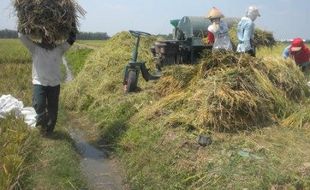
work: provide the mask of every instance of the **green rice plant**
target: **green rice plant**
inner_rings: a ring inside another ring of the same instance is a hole
[[[55,137],[58,140],[42,138],[36,129],[31,129],[25,124],[23,120],[10,116],[5,119],[0,119],[0,189],[58,189],[78,188],[86,187],[79,169],[79,157],[75,151],[73,143],[67,132],[62,128],[69,125],[65,121],[69,120],[62,117],[64,113],[59,113],[59,117]],[[31,63],[31,59],[27,51],[18,40],[0,40],[1,51],[6,48],[5,61],[0,66],[1,73],[0,76],[0,96],[6,94],[10,94],[23,102],[25,106],[31,106],[32,102]],[[27,52],[27,58],[23,57],[23,52]],[[16,49],[16,47],[21,47],[21,50]]]
[[[13,39],[0,39],[0,64],[9,63],[29,63],[31,62],[31,58],[30,54],[26,48],[24,47],[20,41],[21,40]]]
[[[9,64],[0,64],[0,70],[2,71],[0,77],[0,81],[2,81],[0,84],[0,96],[10,94],[15,97],[23,101],[24,105],[27,106],[31,106],[32,101],[31,96],[32,91],[31,70],[31,64],[21,64],[11,63]]]
[[[83,68],[87,58],[88,58],[88,55],[94,50],[89,49],[81,48],[83,49],[77,48],[71,48],[66,54],[65,56],[67,60],[67,61],[71,66],[70,68],[74,76],[76,76]],[[70,63],[74,63],[75,64],[70,64]],[[76,47],[75,45],[74,47]]]
[[[0,120],[0,167],[0,189],[22,189],[25,185],[25,179],[31,170],[30,169],[29,165],[33,164],[33,160],[34,156],[38,150],[39,141],[38,140],[38,135],[29,129],[22,119],[16,119],[12,116],[5,119]]]

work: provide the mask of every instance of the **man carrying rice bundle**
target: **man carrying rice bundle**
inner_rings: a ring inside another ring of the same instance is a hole
[[[15,2],[15,8],[16,8],[19,20],[19,36],[22,42],[31,53],[33,62],[32,67],[33,99],[33,107],[35,108],[37,115],[37,126],[41,126],[41,131],[43,135],[51,135],[56,125],[58,111],[61,77],[61,68],[62,58],[65,52],[72,46],[75,41],[76,35],[76,18],[75,9],[69,9],[65,6],[73,7],[75,6],[72,1],[64,0],[52,1],[46,0],[32,1],[26,0],[22,1],[20,0]],[[48,17],[54,18],[48,22],[45,22]],[[33,14],[33,10],[37,10],[37,12]],[[67,10],[72,11],[67,14]],[[40,41],[35,43],[33,40]],[[66,41],[62,40],[66,38],[68,39]],[[64,13],[62,15],[58,13]]]

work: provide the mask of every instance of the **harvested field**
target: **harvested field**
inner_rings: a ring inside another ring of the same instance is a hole
[[[141,92],[124,95],[122,87],[123,72],[124,66],[129,61],[134,40],[128,33],[124,32],[116,35],[104,43],[102,48],[94,51],[90,56],[86,64],[74,81],[66,86],[62,98],[66,108],[87,114],[97,125],[89,127],[101,129],[99,141],[100,145],[107,147],[119,155],[128,174],[128,180],[132,189],[141,189],[148,187],[155,189],[222,189],[240,189],[245,188],[266,189],[283,184],[288,187],[310,187],[310,179],[304,175],[304,169],[303,165],[309,162],[308,149],[310,144],[308,140],[309,134],[306,128],[309,123],[306,114],[299,118],[300,105],[308,106],[307,100],[309,94],[305,76],[292,61],[284,61],[279,57],[271,59],[267,58],[254,58],[244,55],[227,54],[213,55],[206,53],[198,65],[173,65],[165,67],[160,81],[145,83],[141,77],[138,84],[142,88]],[[152,58],[149,49],[154,40],[153,38],[143,38],[139,58],[152,64]],[[196,141],[198,134],[206,134],[211,135],[214,141],[210,146],[204,148],[199,146]],[[289,127],[283,127],[284,121],[290,117]],[[284,147],[290,157],[283,158],[283,151]]]
[[[290,115],[298,104],[306,99],[309,94],[306,78],[295,64],[291,61],[267,58],[263,59],[231,53],[224,53],[212,54],[206,52],[198,65],[189,66],[185,65],[166,67],[162,78],[151,87],[142,80],[138,81],[145,90],[130,97],[130,101],[144,102],[148,96],[158,100],[153,107],[151,115],[162,112],[166,112],[165,117],[170,124],[170,117],[180,121],[186,121],[185,125],[190,125],[200,128],[210,129],[218,131],[234,131],[259,128],[278,121]],[[128,101],[128,98],[123,98],[121,84],[124,65],[129,61],[133,38],[127,33],[120,33],[106,42],[103,48],[93,54],[76,80],[65,89],[64,99],[68,108],[83,111],[99,109],[103,104],[112,106],[111,101]],[[154,39],[150,38],[143,41],[140,54],[143,59],[151,63],[151,56],[148,50]]]

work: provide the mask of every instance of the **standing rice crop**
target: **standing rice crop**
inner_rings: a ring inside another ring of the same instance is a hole
[[[1,119],[0,122],[0,180],[0,189],[22,189],[27,184],[24,184],[29,173],[30,167],[29,167],[33,162],[34,156],[37,152],[37,148],[39,144],[37,135],[27,127],[23,120],[19,119],[15,119],[12,115],[6,119]]]

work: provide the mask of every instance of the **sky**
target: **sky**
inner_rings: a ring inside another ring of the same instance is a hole
[[[168,21],[181,18],[184,16],[205,16],[212,7],[214,6],[220,9],[226,17],[243,17],[248,6],[253,5],[258,7],[262,16],[255,21],[257,27],[273,32],[276,39],[291,39],[297,37],[301,37],[305,39],[310,39],[310,0],[77,0],[79,3],[87,12],[86,16],[80,19],[80,30],[87,32],[106,32],[111,36],[118,32],[130,30],[139,30],[154,34],[166,34],[171,33],[172,27]],[[12,4],[12,0],[0,0],[0,29],[16,29],[16,19]]]

